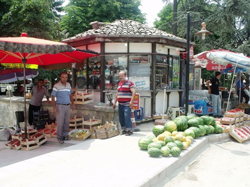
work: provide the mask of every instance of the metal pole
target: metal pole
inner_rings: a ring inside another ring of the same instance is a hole
[[[25,98],[26,94],[25,96],[26,88],[26,67],[27,59],[25,58],[21,60],[23,61],[22,62],[24,66],[23,70],[24,82],[24,115],[25,129],[25,139],[27,139],[27,118],[26,103],[26,96]]]
[[[188,11],[187,16],[187,50],[186,48],[187,53],[186,68],[186,81],[185,88],[186,98],[185,111],[185,115],[189,114],[188,113],[189,97],[189,68],[190,52],[190,14]]]

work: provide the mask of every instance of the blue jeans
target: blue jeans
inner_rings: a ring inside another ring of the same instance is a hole
[[[120,105],[119,103],[119,119],[121,126],[122,129],[131,130],[132,130],[131,112],[131,108],[128,106]]]
[[[212,99],[213,111],[213,116],[217,116],[221,115],[221,100],[220,95],[211,94]]]

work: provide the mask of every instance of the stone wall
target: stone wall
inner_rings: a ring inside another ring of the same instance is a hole
[[[93,103],[88,104],[84,105],[76,105],[76,110],[74,111],[71,110],[71,117],[78,116],[83,116],[85,121],[95,116],[95,118],[102,118],[103,122],[103,124],[107,121],[112,121],[118,122],[119,118],[117,108],[114,113],[114,111],[113,107],[103,103],[102,102],[100,107],[98,103],[93,102]],[[4,96],[0,96],[0,126],[12,126],[16,124],[16,120],[15,111],[24,111],[24,99],[21,97],[11,97],[11,102],[9,97]],[[45,101],[43,101],[42,109],[44,110],[48,110],[50,115],[50,119],[55,119],[53,112],[52,104]],[[26,106],[27,110],[27,118],[28,116],[29,99],[27,99],[27,100]]]

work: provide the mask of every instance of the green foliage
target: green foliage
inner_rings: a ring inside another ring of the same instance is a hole
[[[159,29],[160,30],[167,31],[165,32],[171,33],[172,31],[173,15],[173,5],[174,4],[170,3],[168,4],[164,7],[163,8],[160,12],[159,14],[158,12],[158,16],[160,19],[155,21],[154,24],[155,28]]]
[[[90,0],[70,0],[69,4],[65,8],[66,15],[62,17],[62,20],[60,24],[60,28],[65,32],[69,33],[69,36],[73,36],[80,33],[86,31],[91,28],[90,22],[96,21],[105,22],[112,22],[118,19],[128,19],[138,21],[144,24],[145,20],[145,15],[142,14],[139,8],[140,4],[140,0],[94,0],[96,1]]]

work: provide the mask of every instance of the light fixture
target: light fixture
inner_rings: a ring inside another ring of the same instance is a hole
[[[212,34],[210,31],[206,30],[206,24],[207,23],[203,22],[202,22],[201,26],[202,24],[202,29],[200,31],[195,34],[200,35],[202,36],[202,40],[204,40],[206,35],[208,35]]]

